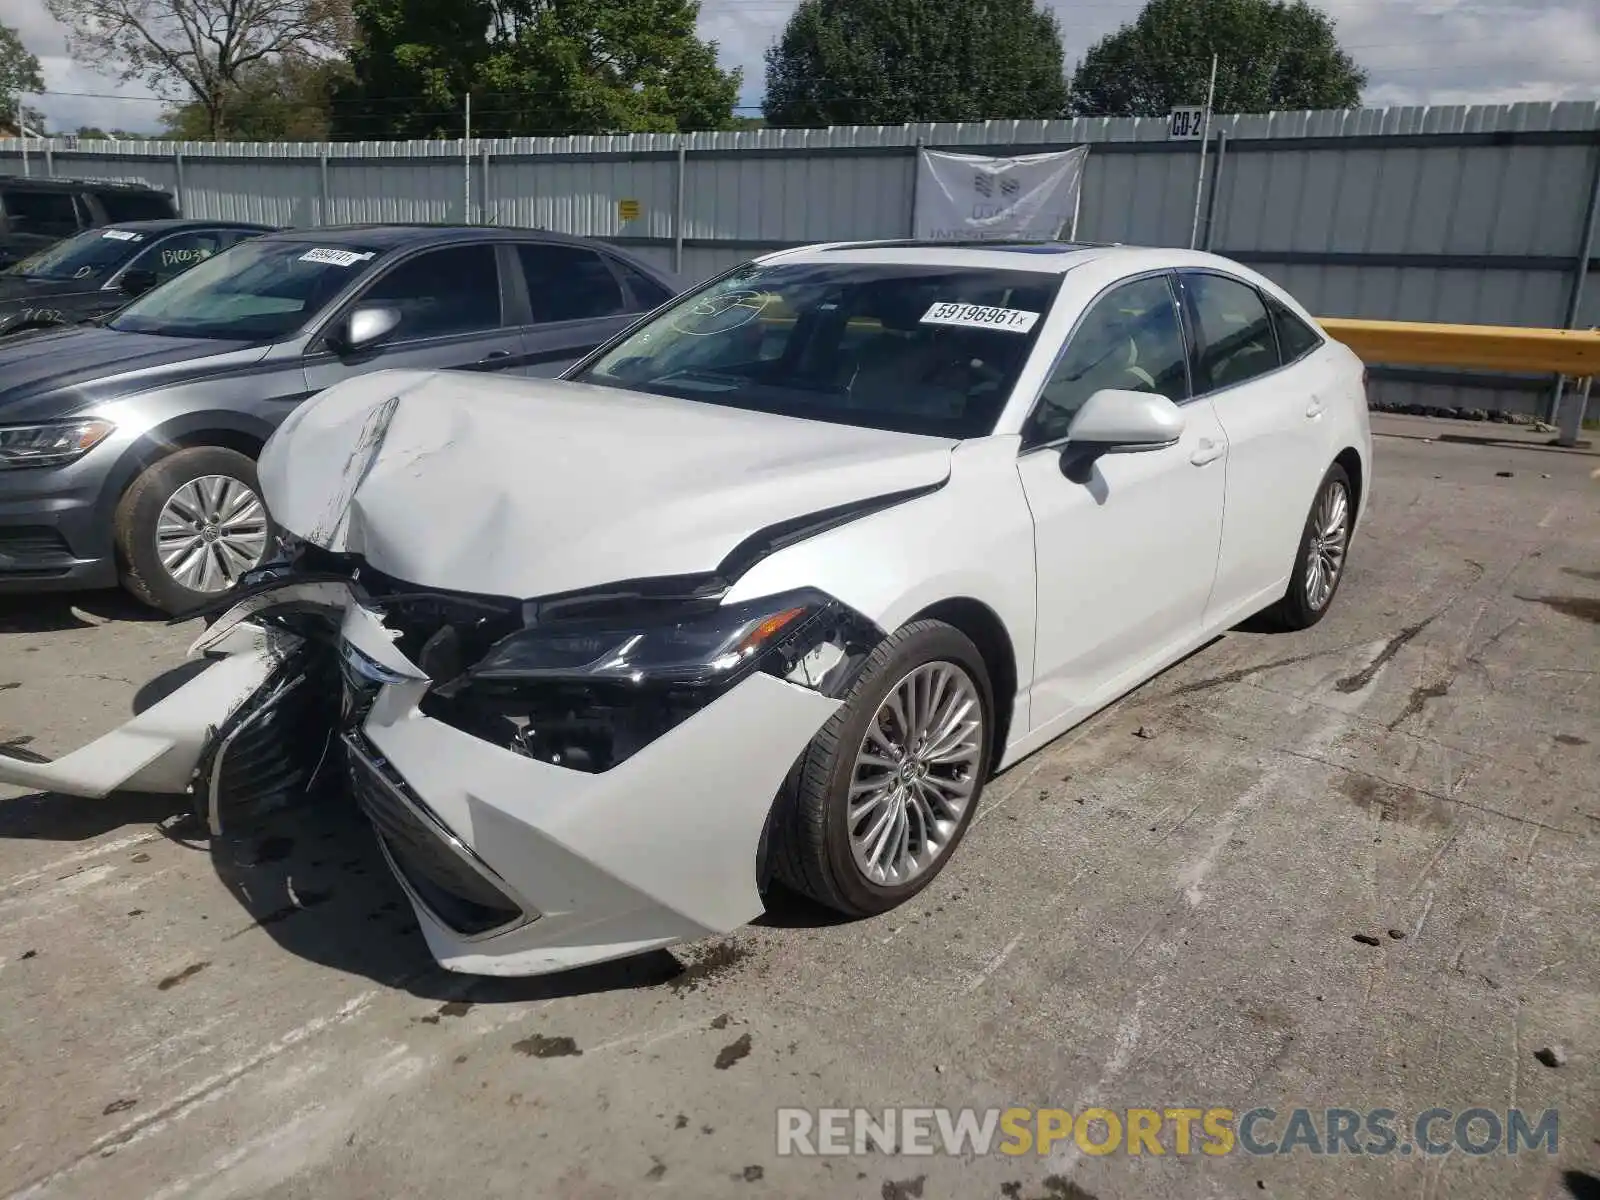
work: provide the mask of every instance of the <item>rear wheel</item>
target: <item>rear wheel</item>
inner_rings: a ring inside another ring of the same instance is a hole
[[[236,451],[220,447],[193,447],[173,453],[147,468],[123,495],[115,516],[115,535],[124,587],[140,600],[171,615],[197,607],[233,587],[243,574],[261,562],[273,540],[270,521],[261,499],[255,461]]]
[[[839,709],[809,746],[793,784],[779,799],[771,832],[771,862],[780,881],[824,905],[849,916],[869,916],[892,909],[922,891],[948,862],[972,821],[989,769],[993,705],[989,674],[975,645],[957,629],[939,621],[917,621],[888,638],[863,662]]]
[[[1325,616],[1342,581],[1352,532],[1354,511],[1349,477],[1342,466],[1334,464],[1325,476],[1314,500],[1304,528],[1289,587],[1285,595],[1270,611],[1279,624],[1290,630],[1306,629],[1316,624]]]

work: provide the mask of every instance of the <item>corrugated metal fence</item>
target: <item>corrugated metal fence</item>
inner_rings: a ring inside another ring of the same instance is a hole
[[[436,142],[294,144],[30,142],[27,173],[142,180],[175,192],[185,213],[301,226],[362,221],[467,221],[546,228],[628,243],[694,281],[760,251],[816,241],[902,237],[911,229],[915,154],[918,145],[1017,154],[1090,143],[1078,229],[1080,240],[1188,245],[1196,193],[1199,143],[1170,140],[1164,119],[1080,119],[898,127]],[[1562,327],[1600,325],[1600,288],[1583,286],[1594,260],[1594,215],[1600,187],[1600,103],[1571,103],[1266,114],[1217,118],[1200,242],[1275,277],[1320,315]],[[1388,402],[1530,410],[1550,391],[1550,381],[1389,369],[1379,395]],[[0,140],[0,171],[24,172],[22,143]]]

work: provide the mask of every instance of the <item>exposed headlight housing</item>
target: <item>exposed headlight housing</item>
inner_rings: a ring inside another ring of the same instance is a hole
[[[97,418],[26,425],[0,425],[0,469],[62,466],[77,460],[102,441],[115,429],[113,423]]]
[[[758,670],[807,686],[825,689],[845,660],[868,653],[883,635],[869,620],[823,592],[802,590],[733,605],[702,603],[634,615],[535,623],[502,639],[456,681],[427,695],[423,710],[459,728],[523,754],[572,769],[599,773],[619,764]]]
[[[793,593],[740,605],[711,607],[691,614],[628,622],[609,620],[564,622],[522,630],[498,643],[470,672],[472,679],[486,681],[576,680],[701,685],[737,677],[763,652],[788,635],[793,636],[831,603],[819,593]]]

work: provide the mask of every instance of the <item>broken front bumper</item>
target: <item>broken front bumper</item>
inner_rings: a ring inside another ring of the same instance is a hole
[[[757,876],[759,845],[771,804],[792,764],[839,703],[815,690],[755,673],[619,765],[591,774],[532,759],[427,716],[418,708],[432,681],[396,647],[391,631],[341,583],[290,587],[236,607],[195,645],[221,658],[194,680],[108,737],[51,764],[0,757],[0,781],[93,797],[119,788],[193,793],[216,829],[241,798],[281,797],[342,758],[351,793],[375,825],[386,858],[411,901],[431,951],[445,968],[474,974],[537,975],[733,930],[762,912]],[[330,684],[314,667],[328,650],[248,623],[254,611],[295,597],[308,608],[342,612],[338,647],[341,684]],[[298,730],[296,755],[274,758],[272,749],[305,714],[315,714],[323,728]],[[329,691],[344,693],[334,716]]]

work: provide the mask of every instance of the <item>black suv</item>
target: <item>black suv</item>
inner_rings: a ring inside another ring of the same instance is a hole
[[[86,230],[122,222],[176,218],[179,214],[171,194],[142,184],[101,181],[0,175],[0,269],[60,240]]]

